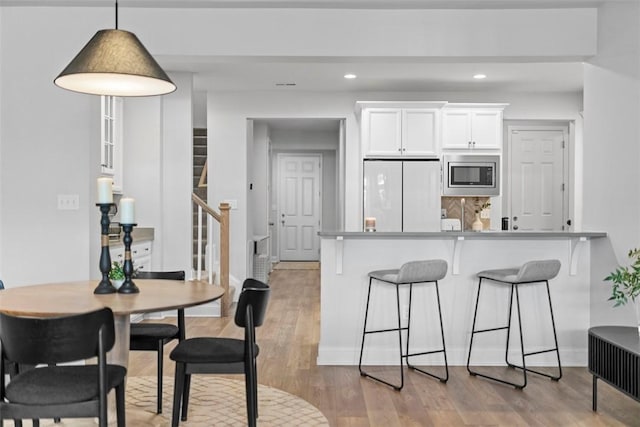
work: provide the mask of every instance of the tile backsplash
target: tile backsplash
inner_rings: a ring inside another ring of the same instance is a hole
[[[472,228],[472,224],[475,220],[475,212],[480,210],[480,206],[491,200],[489,197],[476,197],[470,196],[466,197],[441,197],[441,208],[446,211],[446,218],[461,218],[461,199],[465,198],[465,207],[464,230],[469,232]],[[483,229],[486,230],[490,229],[490,218],[482,219],[483,224]]]

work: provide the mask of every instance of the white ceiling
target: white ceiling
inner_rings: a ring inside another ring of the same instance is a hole
[[[508,59],[501,63],[435,63],[416,60],[412,62],[385,61],[379,58],[373,63],[349,58],[213,58],[157,57],[158,62],[168,71],[196,71],[195,86],[196,91],[221,90],[276,91],[370,91],[374,92],[437,91],[466,91],[534,92],[553,91],[578,92],[582,90],[582,64],[578,62],[534,63],[512,63]],[[639,0],[118,0],[119,7],[167,7],[194,8],[253,7],[270,8],[380,8],[384,9],[469,8],[542,8],[593,7],[606,2],[626,2]],[[1,6],[109,6],[115,4],[115,0],[0,0]],[[359,77],[353,81],[342,78],[345,73],[354,73]],[[480,81],[471,78],[476,73],[487,74],[487,79]]]
[[[583,68],[581,62],[558,63],[471,63],[347,62],[253,62],[249,61],[206,64],[158,58],[161,65],[167,70],[180,71],[199,71],[194,80],[196,91],[235,91],[360,91],[385,92],[424,91],[429,92],[450,91],[542,92],[546,91],[577,92],[582,90]],[[475,80],[472,76],[478,73],[487,74],[487,79]],[[357,79],[348,80],[342,77],[347,73],[357,74]]]
[[[418,59],[408,62],[400,62],[396,59],[387,61],[377,58],[375,62],[352,58],[217,58],[167,57],[159,56],[157,60],[167,71],[191,71],[197,73],[194,80],[196,91],[216,90],[279,91],[369,91],[373,92],[452,91],[540,92],[551,91],[578,92],[582,90],[582,63],[575,59],[571,62],[541,63],[516,63],[504,58],[502,62],[468,63],[456,62],[436,63]],[[219,7],[370,8],[400,9],[405,8],[535,8],[592,7],[607,2],[626,2],[636,0],[345,0],[119,0],[119,7],[148,7],[215,8]],[[114,0],[0,0],[1,6],[109,6],[115,4]],[[487,79],[480,81],[471,78],[476,73],[487,74]],[[359,77],[354,80],[343,79],[344,73],[354,73]]]

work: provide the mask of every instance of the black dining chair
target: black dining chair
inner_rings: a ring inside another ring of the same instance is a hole
[[[0,313],[0,351],[3,357],[11,362],[39,366],[16,374],[6,386],[0,380],[0,421],[5,419],[86,418],[99,417],[99,427],[108,427],[107,395],[110,390],[115,389],[118,427],[125,427],[125,384],[126,368],[119,365],[107,364],[106,355],[115,343],[114,317],[110,308],[104,308],[91,312],[63,317],[45,318],[21,317]],[[59,365],[97,357],[97,364],[73,365]],[[5,371],[3,363],[0,368],[0,374],[4,377]]]
[[[180,342],[170,354],[170,358],[176,362],[172,422],[172,427],[178,427],[180,412],[182,421],[187,421],[190,380],[192,374],[245,374],[247,415],[249,426],[255,427],[258,414],[257,385],[257,366],[256,361],[259,351],[255,338],[255,327],[263,325],[271,289],[264,283],[254,279],[246,279],[239,297],[234,320],[236,325],[244,329],[244,340],[239,339],[216,337],[204,337],[190,338]]]
[[[132,324],[130,328],[130,350],[135,351],[153,351],[157,353],[157,414],[162,413],[162,397],[163,359],[164,355],[163,350],[164,346],[175,339],[182,341],[185,337],[185,322],[184,309],[177,309],[177,324],[144,322]],[[151,279],[172,280],[185,281],[185,271],[169,271],[165,272],[155,271],[138,271],[135,277],[139,279]]]

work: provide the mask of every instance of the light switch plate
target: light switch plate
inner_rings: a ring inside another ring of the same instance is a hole
[[[57,206],[58,210],[79,210],[79,194],[59,194],[57,197]]]

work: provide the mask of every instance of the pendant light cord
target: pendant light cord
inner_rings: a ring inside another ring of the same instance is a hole
[[[115,28],[117,31],[118,27],[118,1],[116,0],[115,3]]]

